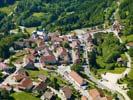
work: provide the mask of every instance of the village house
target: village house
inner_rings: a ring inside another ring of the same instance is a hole
[[[40,82],[36,85],[34,87],[32,91],[35,93],[38,93],[42,95],[46,90],[47,86],[47,84],[43,81]]]
[[[37,30],[39,31],[35,31],[33,32],[31,37],[34,39],[39,38],[45,40],[43,41],[47,41],[48,40],[48,36],[44,30]]]
[[[82,100],[88,100],[86,96],[82,96],[81,99]]]
[[[133,42],[129,42],[128,44],[127,42],[127,45],[129,48],[133,48]]]
[[[35,66],[34,62],[31,61],[25,65],[24,68],[30,70],[37,70],[39,68],[35,67]]]
[[[121,26],[119,22],[117,21],[115,21],[113,25],[113,30],[115,30],[119,33],[122,27]]]
[[[80,54],[79,50],[75,49],[76,50],[72,50],[72,61],[75,65],[75,63],[80,63]]]
[[[64,96],[64,100],[70,100],[72,95],[72,90],[67,86],[63,87],[61,90],[60,88],[60,93]]]
[[[68,37],[66,35],[63,35],[59,37],[62,38],[63,41],[68,42]]]
[[[50,36],[51,40],[52,43],[59,44],[64,41],[63,40],[61,37],[58,36],[60,35],[54,34]]]
[[[26,48],[30,48],[31,47],[34,42],[35,44],[35,40],[33,39],[29,39],[31,38],[27,39],[24,39],[17,41],[13,43],[13,48],[16,50],[20,50]]]
[[[19,84],[17,84],[17,88],[21,90],[31,90],[32,86],[33,88],[33,83],[31,79],[29,78],[23,78]]]
[[[125,66],[123,67],[127,66],[127,61],[122,59],[121,57],[119,58],[117,58],[117,63],[121,65],[119,66]]]
[[[13,92],[13,87],[11,85],[7,84],[6,85],[2,84],[0,85],[0,89],[4,89],[8,91],[9,93]]]
[[[8,65],[4,64],[6,63],[0,62],[0,71],[3,71],[7,69],[8,67]]]
[[[48,49],[46,45],[42,45],[40,46],[35,48],[35,53],[36,51],[39,55],[43,54],[46,50],[49,50]],[[49,51],[47,51],[47,52],[48,52]]]
[[[112,100],[112,98],[111,97],[107,97],[105,96],[96,89],[92,89],[88,91],[90,92],[89,93],[93,100]]]
[[[81,87],[85,85],[86,83],[84,79],[76,72],[75,71],[71,71],[69,74],[70,79],[77,84],[77,86]]]
[[[84,34],[84,40],[86,44],[87,48],[87,49],[90,53],[93,49],[94,45],[93,44],[93,40],[91,35],[88,31],[88,33]]]
[[[18,70],[13,76],[13,79],[18,82],[18,81],[22,81],[21,80],[28,77],[29,76],[27,71],[23,69]]]
[[[32,54],[27,54],[29,55],[25,55],[23,59],[24,65],[25,66],[32,62],[35,62],[35,56]]]
[[[55,56],[52,54],[50,55],[44,55],[40,57],[41,68],[42,67],[46,67],[46,65],[52,65],[57,63]]]
[[[62,47],[58,47],[56,50],[57,54],[56,54],[59,62],[62,64],[66,64],[70,63],[70,59],[69,54],[66,49]]]
[[[46,91],[41,97],[40,99],[43,100],[54,100],[54,94],[52,92]]]
[[[41,74],[39,75],[38,76],[38,80],[41,81],[45,82],[47,79],[47,77]]]
[[[76,48],[76,49],[80,48],[80,44],[81,44],[79,40],[76,39],[75,41],[74,39],[70,45],[73,49]]]
[[[16,41],[18,42],[14,42],[13,47],[15,50],[19,50],[25,48],[25,43],[22,41]]]

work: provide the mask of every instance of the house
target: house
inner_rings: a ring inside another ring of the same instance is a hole
[[[41,81],[45,82],[47,79],[47,77],[43,75],[39,74],[41,75],[38,75],[38,79]]]
[[[125,67],[126,65],[127,67],[127,61],[123,60],[120,56],[120,58],[117,58],[117,63],[120,64],[120,65]]]
[[[27,71],[23,69],[21,69],[17,71],[13,76],[13,77],[15,80],[16,81],[21,81],[23,79],[28,77],[29,76]]]
[[[73,48],[79,48],[81,43],[80,42],[79,40],[73,40],[71,44],[69,45]]]
[[[23,57],[24,66],[25,66],[30,63],[33,62],[35,62],[35,56],[32,54],[27,54],[29,55],[25,55],[24,59]]]
[[[70,59],[69,54],[66,49],[62,47],[58,47],[56,50],[57,54],[57,57],[59,62],[64,64],[65,63],[70,63]]]
[[[38,82],[40,83],[38,84],[33,88],[33,92],[36,93],[37,92],[41,94],[42,94],[46,91],[47,85],[44,81],[40,81],[42,82]]]
[[[88,33],[87,31],[86,35],[85,33],[83,37],[86,43],[91,42],[93,41],[92,36],[89,31]]]
[[[82,100],[88,100],[86,96],[82,96],[81,99]]]
[[[7,72],[5,73],[10,74],[16,71],[16,67],[9,67],[5,69],[4,68],[4,72]]]
[[[41,96],[41,100],[54,100],[54,94],[51,92],[47,91]]]
[[[19,50],[25,48],[25,43],[22,41],[16,41],[18,42],[14,42],[13,47],[15,50]]]
[[[32,70],[37,70],[39,68],[35,67],[34,62],[31,61],[27,63],[24,67],[25,69]]]
[[[39,37],[40,38],[44,40],[45,42],[48,38],[48,37],[45,31],[43,30],[37,30],[39,31],[35,31],[33,32],[31,37],[34,39]]]
[[[129,42],[128,44],[127,42],[127,46],[131,48],[133,48],[133,42]]]
[[[2,70],[2,71],[7,69],[8,67],[5,63],[1,62],[0,63],[0,70]]]
[[[76,72],[75,71],[71,71],[69,74],[70,79],[76,83],[79,87],[81,87],[86,84],[86,83],[82,77]]]
[[[40,53],[47,47],[45,45],[41,45],[41,46],[35,48],[35,51],[39,53]]]
[[[13,87],[11,85],[7,84],[6,85],[2,84],[0,85],[0,89],[4,89],[8,91],[9,93],[13,92]]]
[[[107,97],[105,96],[96,89],[92,89],[88,91],[90,92],[89,93],[92,98],[92,100],[112,100],[112,98],[111,97]]]
[[[51,37],[51,41],[54,43],[58,43],[56,44],[63,42],[63,39],[58,36],[60,35],[54,35],[52,36]]]
[[[58,63],[57,62],[55,57],[52,53],[52,55],[48,55],[42,56],[40,58],[40,62],[43,68],[44,67],[46,66],[44,65],[50,65]]]
[[[87,46],[87,49],[90,53],[93,49],[94,45],[92,42],[89,42],[85,45]]]
[[[23,78],[19,84],[17,85],[18,89],[23,90],[30,90],[33,86],[32,80],[29,78]]]
[[[99,91],[96,89],[93,89],[89,90],[89,93],[93,100],[98,100],[99,99],[100,100],[101,96]]]
[[[70,100],[72,95],[72,90],[68,87],[67,86],[63,87],[60,91],[61,93],[65,98],[63,99],[67,100]]]
[[[30,48],[32,44],[33,42],[34,44],[34,40],[32,39],[33,40],[29,39],[22,39],[24,40],[17,41],[13,43],[13,47],[15,50],[19,50],[25,48]]]
[[[79,50],[75,49],[77,50],[72,50],[72,62],[75,63],[80,63],[80,54]]]

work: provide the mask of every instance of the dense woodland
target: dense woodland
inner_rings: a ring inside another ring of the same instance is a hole
[[[7,15],[5,15],[2,12],[0,15],[1,22],[0,23],[0,31],[6,31],[11,29],[14,28],[19,25],[27,27],[35,27],[39,26],[45,28],[50,31],[60,30],[61,31],[64,33],[64,32],[69,31],[73,29],[92,26],[103,24],[106,18],[105,17],[105,13],[107,12],[107,8],[115,4],[114,0],[61,0],[19,0],[17,7],[14,10],[14,15],[2,18]],[[14,2],[14,0],[4,0],[7,2],[3,2],[3,6],[9,4],[13,4]],[[114,9],[110,9],[108,13],[108,15],[111,15],[113,13]]]
[[[95,33],[94,45],[95,43],[95,48],[94,52],[92,56],[96,58],[92,59],[91,63],[92,65],[93,66],[97,68],[104,69],[113,70],[117,67],[123,67],[116,62],[117,61],[117,57],[118,59],[121,55],[122,54],[126,51],[124,44],[120,44],[119,40],[115,37],[114,38],[113,33],[97,33],[96,35]]]
[[[122,24],[123,26],[124,24],[124,28],[122,32],[124,35],[128,35],[133,34],[133,0],[123,0],[122,5],[121,3],[119,12]]]

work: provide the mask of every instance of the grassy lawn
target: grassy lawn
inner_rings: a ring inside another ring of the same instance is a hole
[[[132,68],[130,73],[128,75],[129,78],[133,80],[133,65],[132,63]]]
[[[10,61],[13,62],[22,62],[24,57],[26,54],[26,52],[24,51],[19,51],[21,52],[17,52],[17,53],[10,57]]]
[[[121,54],[121,58],[126,61],[128,61],[128,60],[125,54]]]
[[[37,80],[37,76],[40,74],[43,75],[48,76],[49,72],[45,70],[34,70],[36,71],[31,70],[27,70],[29,74],[29,75],[32,79],[36,81]]]
[[[32,16],[40,18],[44,17],[44,13],[42,12],[38,12],[40,13],[33,13],[33,15]]]
[[[35,97],[28,93],[22,92],[18,92],[20,93],[15,93],[11,94],[11,97],[15,98],[13,99],[16,100],[40,100],[40,99]]]
[[[2,7],[0,8],[0,12],[4,12],[4,13],[8,14],[13,11],[16,6],[18,2],[15,3],[15,4],[4,7]]]
[[[37,29],[35,28],[37,27],[29,27],[31,28],[26,28],[26,31],[30,34]]]
[[[133,34],[131,35],[125,36],[121,36],[122,40],[126,43],[133,41]]]
[[[126,68],[122,67],[124,68],[116,68],[113,70],[101,69],[98,70],[99,75],[100,74],[104,74],[102,73],[108,72],[116,74],[120,74],[125,71]]]

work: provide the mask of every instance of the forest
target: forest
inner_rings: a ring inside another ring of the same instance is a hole
[[[37,27],[44,28],[50,31],[54,31],[58,30],[64,33],[65,33],[71,30],[79,28],[96,26],[97,25],[103,24],[106,18],[105,17],[106,11],[108,7],[110,7],[115,4],[114,0],[18,0],[20,1],[17,0],[17,4],[18,3],[15,9],[13,9],[13,14],[10,16],[7,15],[3,12],[0,13],[0,31],[3,32],[16,28],[18,26],[33,27]],[[0,0],[2,8],[4,6],[14,4],[16,0]],[[114,9],[111,9],[107,14],[111,16],[114,10]],[[6,2],[3,2],[1,1],[5,1]]]

